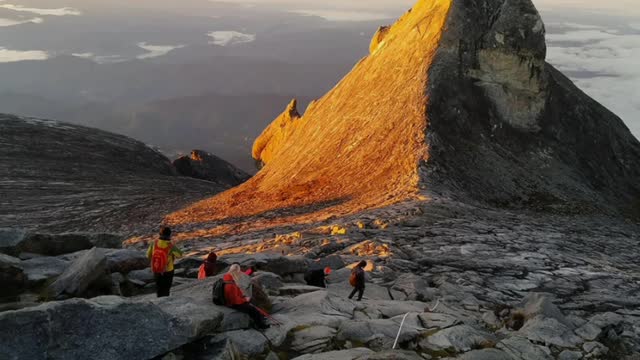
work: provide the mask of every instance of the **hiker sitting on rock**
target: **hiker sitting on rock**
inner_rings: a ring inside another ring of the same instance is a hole
[[[306,273],[304,278],[307,284],[310,286],[325,288],[327,287],[326,278],[330,275],[331,271],[331,267],[327,267],[323,269],[310,270]]]
[[[170,295],[170,290],[172,285],[174,274],[174,260],[183,256],[183,252],[171,241],[171,229],[168,227],[162,227],[159,235],[159,239],[151,243],[147,251],[147,256],[151,263],[151,267],[155,280],[157,292],[157,297],[166,297]]]
[[[252,318],[259,329],[265,329],[269,327],[263,314],[254,306],[250,303],[251,298],[245,294],[239,285],[244,282],[243,278],[248,276],[242,272],[240,266],[237,264],[233,264],[228,273],[224,275],[223,280],[225,282],[224,289],[225,305],[236,310],[244,313],[248,315]]]
[[[367,262],[363,260],[359,263],[356,266],[352,271],[349,281],[351,285],[354,289],[348,298],[352,299],[357,292],[358,294],[358,301],[361,301],[364,293],[365,287],[365,273],[364,269],[367,265]]]
[[[217,255],[212,251],[207,257],[199,269],[198,276],[198,280],[202,280],[212,276],[216,275],[217,271]]]

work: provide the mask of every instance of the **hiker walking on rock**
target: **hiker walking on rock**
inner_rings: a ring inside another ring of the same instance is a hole
[[[364,293],[365,287],[365,273],[364,269],[368,263],[364,260],[359,263],[356,266],[352,271],[349,281],[351,285],[354,289],[348,298],[352,299],[357,292],[358,294],[358,301],[361,301]]]
[[[151,243],[147,251],[147,256],[151,263],[151,267],[155,280],[157,292],[157,297],[166,297],[170,295],[170,290],[172,285],[174,274],[174,260],[183,256],[183,252],[171,241],[171,229],[168,227],[162,227],[159,235],[159,239]]]
[[[250,303],[251,298],[244,293],[240,284],[244,283],[244,277],[248,276],[242,272],[240,266],[237,264],[233,264],[230,268],[229,272],[223,276],[224,286],[225,305],[236,310],[244,313],[248,315],[252,318],[259,329],[265,329],[269,327],[264,316],[262,314],[257,308]]]

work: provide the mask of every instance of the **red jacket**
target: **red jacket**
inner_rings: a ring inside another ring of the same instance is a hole
[[[240,305],[248,302],[245,297],[243,293],[240,289],[235,283],[232,276],[229,274],[225,274],[222,280],[226,282],[224,290],[225,298],[225,305],[228,306]]]

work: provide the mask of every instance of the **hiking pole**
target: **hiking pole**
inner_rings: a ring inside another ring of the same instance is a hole
[[[280,326],[283,324],[280,322],[272,316],[267,312],[259,307],[253,304],[249,304],[254,308],[269,320],[273,322],[276,325]]]
[[[395,349],[397,345],[402,329],[406,319],[409,314],[410,313],[406,313],[403,318],[398,332],[393,346],[392,349]]]

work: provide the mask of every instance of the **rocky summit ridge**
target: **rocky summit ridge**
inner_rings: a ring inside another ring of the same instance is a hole
[[[639,218],[640,144],[620,119],[579,90],[563,75],[546,62],[545,27],[539,14],[530,0],[486,0],[473,2],[449,0],[422,0],[392,26],[381,27],[372,40],[370,54],[364,58],[325,96],[315,101],[300,116],[295,99],[255,142],[252,155],[264,167],[255,177],[241,186],[168,216],[167,221],[188,230],[196,223],[201,236],[208,225],[212,235],[228,232],[224,218],[253,218],[281,211],[288,216],[273,216],[271,221],[236,224],[236,228],[252,229],[294,222],[305,223],[382,207],[410,199],[442,197],[506,208],[522,208],[563,213],[607,213]]]
[[[56,233],[73,232],[104,232],[120,234],[125,237],[146,232],[151,228],[155,229],[166,213],[176,210],[192,202],[217,193],[242,182],[231,176],[218,179],[213,175],[208,178],[216,182],[198,180],[178,175],[177,170],[165,156],[138,141],[122,136],[98,130],[57,121],[26,118],[0,114],[0,228],[20,228],[25,230]],[[218,158],[215,164],[233,174],[234,167]]]

